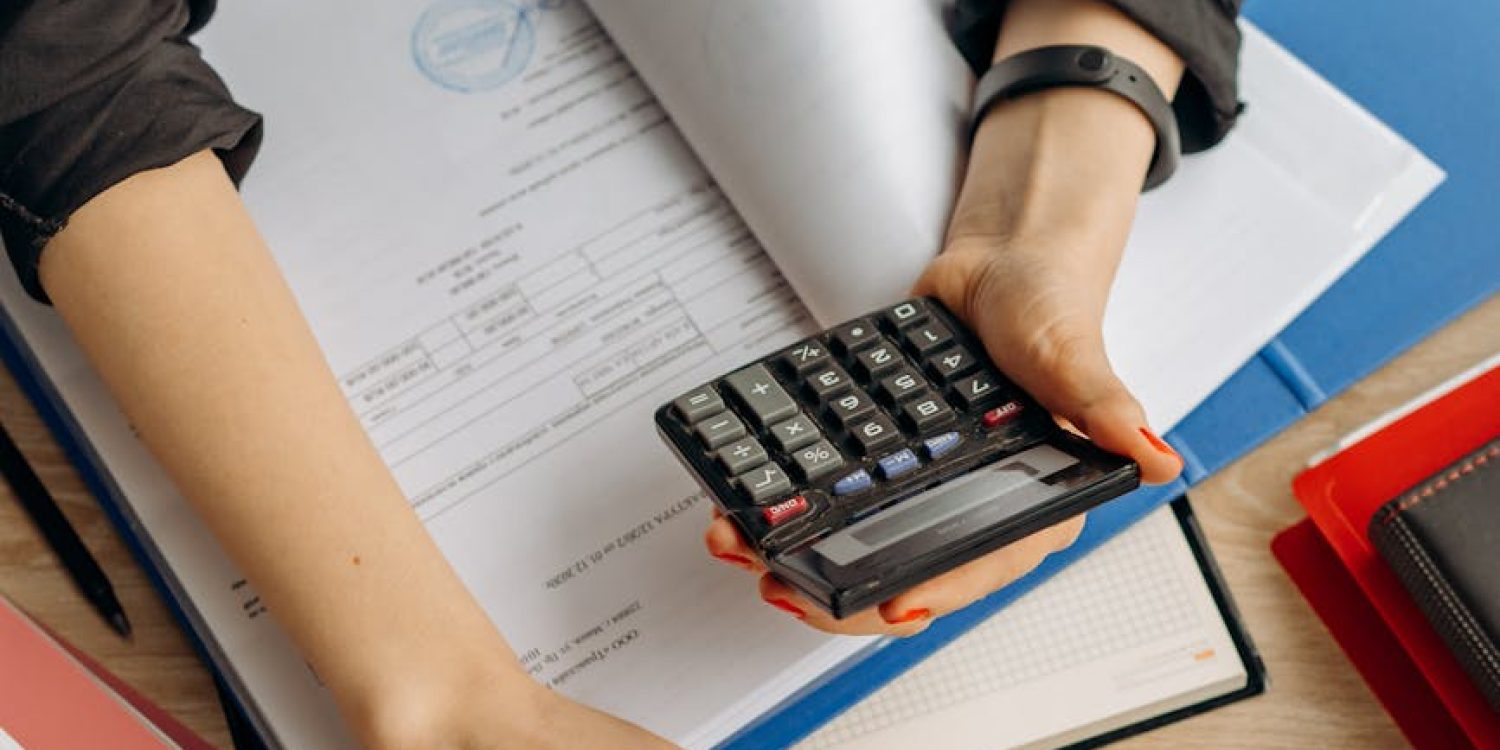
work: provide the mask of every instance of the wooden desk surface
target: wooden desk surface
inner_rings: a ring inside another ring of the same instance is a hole
[[[1269,553],[1270,537],[1303,516],[1289,490],[1291,478],[1309,457],[1345,433],[1500,350],[1500,298],[1493,298],[1209,481],[1193,494],[1195,507],[1269,671],[1272,684],[1267,694],[1125,742],[1121,747],[1344,747],[1368,749],[1403,746],[1403,739]],[[219,747],[231,746],[210,678],[145,577],[8,374],[0,373],[0,417],[110,575],[136,630],[128,643],[107,629],[76,592],[15,501],[0,498],[0,590]]]

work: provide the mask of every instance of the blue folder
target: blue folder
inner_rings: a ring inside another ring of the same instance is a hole
[[[1165,437],[1185,458],[1184,476],[1172,485],[1143,489],[1092,512],[1083,536],[1067,551],[1053,555],[1033,573],[969,609],[940,619],[919,637],[890,642],[874,654],[812,686],[793,701],[744,730],[727,744],[735,750],[786,746],[798,740],[1162,504],[1260,444],[1466,310],[1500,291],[1500,45],[1493,36],[1500,27],[1500,3],[1443,3],[1416,5],[1388,0],[1250,0],[1245,14],[1268,34],[1413,143],[1447,172],[1447,179],[1423,204],[1316,302]]]
[[[1412,5],[1391,0],[1303,2],[1292,0],[1250,0],[1246,14],[1283,45],[1411,141],[1447,171],[1449,177],[1421,206],[1289,327],[1165,437],[1186,459],[1184,477],[1171,485],[1143,489],[1097,509],[1076,545],[1052,556],[1032,574],[975,606],[941,619],[919,637],[891,642],[854,664],[827,676],[726,743],[733,749],[780,747],[793,743],[1162,504],[1261,443],[1456,316],[1500,290],[1500,96],[1500,47],[1487,38],[1500,26],[1500,3]],[[118,507],[107,501],[119,495],[7,320],[0,320],[0,354],[24,389],[189,634],[188,620]]]

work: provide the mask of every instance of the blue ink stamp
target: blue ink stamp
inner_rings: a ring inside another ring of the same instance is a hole
[[[416,66],[429,79],[438,85],[451,90],[468,93],[494,89],[508,82],[525,70],[535,51],[536,37],[533,8],[516,4],[507,0],[438,0],[422,13],[412,33],[412,52]]]

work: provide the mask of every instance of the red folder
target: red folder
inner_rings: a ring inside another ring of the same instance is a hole
[[[28,750],[107,748],[114,750],[206,750],[211,746],[93,662],[42,628],[0,596],[0,731]]]
[[[1275,553],[1409,738],[1418,748],[1500,748],[1500,715],[1491,709],[1370,543],[1365,533],[1369,520],[1380,506],[1470,451],[1500,435],[1500,368],[1493,363],[1419,400],[1385,423],[1356,437],[1339,450],[1298,475],[1292,487],[1314,526],[1287,530],[1272,546]],[[1319,535],[1325,551],[1317,552],[1311,538]]]

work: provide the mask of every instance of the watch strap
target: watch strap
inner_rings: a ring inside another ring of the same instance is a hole
[[[1101,47],[1089,45],[1056,45],[1027,50],[995,63],[980,79],[975,88],[973,112],[968,136],[971,143],[986,114],[998,103],[1034,92],[1062,86],[1101,88],[1133,102],[1152,124],[1156,135],[1156,147],[1143,189],[1148,190],[1165,182],[1177,168],[1181,146],[1175,114],[1170,103],[1145,70],[1134,63]]]

